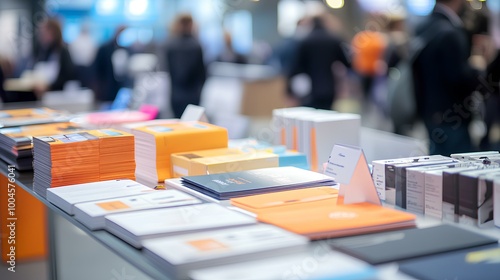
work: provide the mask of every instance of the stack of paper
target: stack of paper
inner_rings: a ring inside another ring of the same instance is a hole
[[[76,204],[74,209],[75,219],[78,220],[91,229],[101,229],[105,227],[105,216],[111,214],[158,208],[164,208],[202,203],[201,201],[191,196],[176,190],[163,190],[161,191],[155,191],[145,194],[116,198]]]
[[[111,215],[105,216],[105,229],[133,246],[140,249],[144,240],[151,238],[170,236],[213,229],[224,228],[255,224],[256,220],[250,216],[231,210],[219,205],[210,203],[172,208],[147,210],[143,211]]]
[[[49,189],[47,191],[47,200],[72,216],[75,211],[74,205],[80,203],[130,196],[150,193],[155,192],[164,192],[162,191],[156,191],[153,189],[131,180],[109,180],[111,181],[106,181],[72,185]]]
[[[99,152],[100,180],[107,180],[123,178],[135,179],[135,171],[136,167],[135,162],[135,152],[134,135],[114,129],[103,129],[101,130],[94,130],[90,133],[99,138]]]
[[[185,186],[208,196],[221,200],[244,196],[280,191],[313,187],[333,185],[335,184],[331,177],[318,173],[294,167],[276,167],[274,168],[267,168],[237,172],[233,172],[209,175],[193,176],[188,176],[182,177]]]
[[[223,148],[221,149],[214,149],[172,154],[173,177],[175,177],[214,174],[255,169],[274,167],[278,167],[278,156],[272,153],[261,151],[249,151],[245,152],[234,148]]]
[[[415,216],[406,212],[400,211],[369,203],[355,203],[357,204],[335,205],[327,205],[309,208],[305,205],[294,210],[282,211],[268,211],[258,214],[258,220],[267,223],[275,225],[295,233],[303,235],[313,239],[319,239],[364,234],[374,232],[392,230],[411,227],[415,226]]]
[[[136,136],[136,157],[137,165],[136,174],[137,178],[144,182],[153,183],[163,182],[164,180],[173,176],[171,160],[171,154],[177,153],[210,149],[223,148],[227,147],[228,137],[227,130],[221,127],[199,122],[176,122],[178,123],[146,126],[135,128],[132,133]]]
[[[70,116],[62,112],[43,107],[41,108],[13,109],[14,110],[0,110],[0,128],[9,127],[15,127],[19,126],[39,124],[50,123],[65,122],[69,121]]]
[[[286,191],[269,193],[265,194],[249,196],[231,199],[231,204],[235,206],[253,213],[259,214],[260,213],[281,211],[298,210],[308,208],[313,208],[323,206],[333,206],[337,204],[338,190],[332,187],[317,187],[315,188],[310,188]]]
[[[33,155],[34,159],[33,163],[34,173],[34,191],[43,197],[46,195],[46,189],[54,187],[99,181],[99,142],[97,137],[87,132],[76,133],[60,135],[56,135],[48,137],[35,137],[33,140]]]
[[[45,197],[46,189],[56,187],[115,179],[134,179],[135,162],[134,157],[134,140],[133,135],[115,130],[109,129],[107,130],[91,130],[68,134],[39,137],[33,138],[34,172],[34,191]]]
[[[10,164],[15,166],[19,170],[28,170],[32,169],[32,163],[33,159],[32,152],[32,136],[52,135],[61,133],[65,133],[82,129],[78,124],[67,122],[62,123],[55,123],[25,126],[4,128],[0,129],[0,155],[3,160]]]
[[[156,119],[154,120],[145,121],[137,122],[132,122],[121,124],[119,127],[119,129],[126,132],[131,133],[133,132],[133,129],[146,126],[159,125],[170,124],[174,123],[179,122],[179,119]]]
[[[256,225],[248,227],[213,231],[173,237],[153,239],[144,242],[144,254],[148,258],[168,275],[174,279],[186,279],[190,270],[212,267],[219,265],[259,259],[266,257],[281,256],[306,250],[309,241],[302,237],[269,225]]]

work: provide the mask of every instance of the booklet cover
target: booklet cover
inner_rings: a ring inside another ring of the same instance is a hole
[[[418,228],[349,238],[334,241],[332,246],[336,249],[365,261],[374,265],[420,257],[490,244],[499,243],[497,239],[455,226],[445,224],[426,228]]]
[[[412,214],[369,203],[356,203],[344,205],[328,205],[313,208],[303,207],[295,210],[285,211],[270,211],[258,214],[257,217],[259,221],[275,225],[292,232],[306,236],[313,240],[318,239],[340,237],[406,228],[415,227],[415,221],[416,217]]]
[[[318,173],[294,167],[278,167],[274,168],[268,168],[218,174],[197,176],[186,176],[182,178],[185,185],[202,193],[218,199],[228,199],[230,198],[278,191],[312,187],[333,185],[335,183],[331,177]]]
[[[220,228],[224,228],[255,224],[256,220],[250,216],[237,212],[216,204],[208,203],[203,204],[186,206],[171,208],[146,210],[137,212],[124,213],[105,216],[105,229],[117,236],[126,242],[137,248],[141,248],[142,243],[145,239],[169,236]]]
[[[74,209],[75,219],[81,222],[91,229],[102,229],[105,225],[105,216],[111,214],[158,208],[164,208],[202,203],[202,201],[182,192],[175,190],[164,190],[162,191],[156,191],[145,194],[96,201],[76,204]]]
[[[466,279],[497,280],[500,276],[500,247],[496,244],[492,245],[478,247],[421,258],[400,263],[399,270],[409,275],[418,279],[434,280],[451,279]]]

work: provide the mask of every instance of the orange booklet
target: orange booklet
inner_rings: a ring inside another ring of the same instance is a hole
[[[415,215],[405,212],[369,203],[355,203],[357,204],[339,205],[328,205],[320,207],[303,207],[299,209],[288,211],[269,211],[258,214],[258,220],[267,223],[272,224],[295,233],[309,237],[311,239],[318,239],[339,237],[370,233],[391,230],[413,227],[415,226]]]
[[[293,190],[256,195],[236,198],[231,199],[231,204],[235,206],[253,213],[259,214],[268,213],[273,213],[279,211],[287,211],[298,210],[317,207],[337,205],[338,189],[326,186],[324,187],[319,187]]]

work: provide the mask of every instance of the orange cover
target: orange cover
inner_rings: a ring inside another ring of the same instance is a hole
[[[277,192],[265,194],[236,198],[231,199],[231,204],[235,206],[257,214],[262,213],[273,213],[279,211],[284,211],[299,210],[309,208],[336,205],[338,196],[338,190],[331,187],[326,186],[324,187],[319,187]]]
[[[299,209],[287,211],[268,211],[257,215],[259,221],[275,225],[292,232],[306,236],[312,239],[317,239],[339,237],[412,227],[415,227],[415,215],[405,212],[369,203],[356,203],[358,204],[340,205],[328,205],[320,207],[303,207]]]

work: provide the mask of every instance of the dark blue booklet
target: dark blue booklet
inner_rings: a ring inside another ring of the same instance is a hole
[[[409,229],[405,230],[387,232],[363,236],[346,238],[332,241],[332,246],[336,249],[365,261],[374,265],[391,262],[397,262],[410,259],[469,248],[498,243],[498,239],[494,238],[455,226],[447,224],[444,224],[433,227]]]
[[[268,168],[208,175],[192,176],[186,176],[182,177],[182,184],[201,193],[220,200],[265,193],[303,188],[334,185],[335,183],[331,177],[315,172],[293,167],[276,167],[272,168]]]
[[[455,279],[464,280],[496,280],[500,279],[500,246],[495,244],[446,253],[423,258],[420,258],[400,263],[399,267],[400,271],[418,279],[429,280]]]

